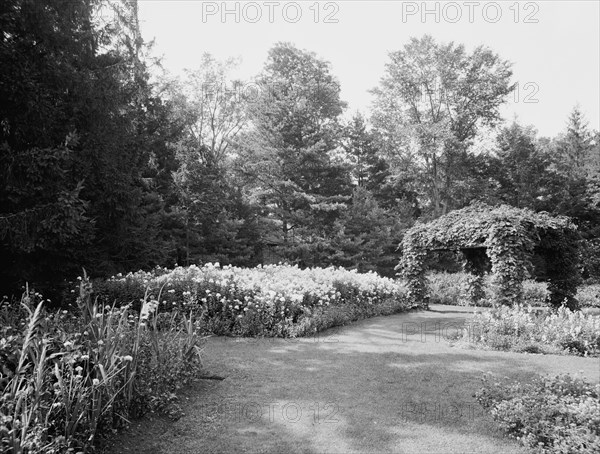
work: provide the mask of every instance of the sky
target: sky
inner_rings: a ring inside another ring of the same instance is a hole
[[[438,41],[464,44],[468,52],[482,44],[513,63],[513,80],[518,88],[501,111],[504,120],[535,126],[541,136],[554,136],[564,131],[569,113],[578,104],[592,129],[600,130],[600,4],[599,0],[577,1],[458,1],[454,2],[388,1],[246,1],[232,2],[189,0],[139,0],[139,13],[142,33],[146,41],[155,40],[153,55],[162,57],[162,64],[170,73],[179,74],[186,68],[198,68],[202,54],[207,52],[222,60],[237,56],[242,60],[235,76],[248,80],[261,71],[270,48],[277,42],[285,41],[312,52],[331,63],[331,70],[341,84],[341,96],[348,104],[348,114],[358,111],[368,115],[372,99],[369,90],[377,86],[383,75],[389,52],[402,49],[410,38],[430,34]]]

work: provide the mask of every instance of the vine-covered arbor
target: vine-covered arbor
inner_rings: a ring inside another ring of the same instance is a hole
[[[579,309],[575,294],[580,279],[578,267],[578,245],[579,235],[574,224],[567,217],[554,217],[546,213],[536,213],[527,209],[520,209],[504,205],[493,207],[483,204],[474,204],[460,210],[453,211],[427,224],[418,223],[405,234],[402,244],[403,254],[400,266],[403,275],[408,281],[410,296],[421,306],[428,307],[425,277],[425,262],[428,252],[445,250],[462,252],[465,259],[465,270],[471,273],[470,298],[474,302],[483,297],[483,277],[486,271],[491,271],[492,275],[494,305],[510,305],[521,302],[523,294],[522,285],[534,254],[538,254],[546,259],[546,278],[552,306],[557,307],[564,303],[571,309]]]

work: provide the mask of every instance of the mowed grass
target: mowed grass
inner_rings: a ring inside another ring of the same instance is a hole
[[[538,374],[582,373],[590,381],[599,381],[600,363],[597,358],[526,354],[476,350],[453,347],[448,341],[470,315],[468,308],[452,306],[432,306],[432,311],[407,313],[364,320],[342,328],[330,330],[312,338],[294,339],[240,339],[220,337],[211,338],[204,352],[205,366],[213,373],[226,377],[224,381],[202,380],[185,392],[183,398],[186,416],[175,422],[159,418],[142,420],[116,439],[109,452],[122,453],[281,453],[522,453],[524,449],[497,430],[493,421],[476,403],[473,395],[480,387],[481,374],[488,372],[498,377],[526,381]]]

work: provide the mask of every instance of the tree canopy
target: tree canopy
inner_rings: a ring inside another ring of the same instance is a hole
[[[462,44],[438,42],[429,36],[415,37],[391,52],[370,112],[358,112],[350,118],[333,66],[316,53],[285,42],[273,45],[259,74],[247,81],[234,78],[237,60],[203,55],[198,65],[177,78],[164,70],[150,55],[139,26],[137,0],[5,0],[0,6],[0,265],[1,294],[15,294],[27,282],[54,297],[85,267],[93,276],[106,276],[135,269],[218,261],[246,267],[277,260],[305,266],[337,265],[394,276],[398,243],[416,233],[408,229],[470,205],[473,201],[571,217],[579,232],[582,275],[587,279],[600,279],[600,135],[587,125],[583,112],[575,107],[563,130],[548,138],[538,137],[534,126],[504,123],[499,111],[514,85],[510,62],[484,46],[469,51]],[[442,251],[435,258],[438,269],[456,268]],[[558,262],[546,260],[547,273]],[[474,251],[470,262],[482,261]]]
[[[512,75],[511,65],[487,48],[479,47],[469,54],[462,45],[438,43],[428,34],[419,39],[413,38],[401,50],[390,53],[385,73],[378,87],[373,90],[375,97],[373,121],[385,138],[386,151],[403,165],[409,165],[413,170],[423,174],[422,190],[436,217],[452,208],[452,196],[458,182],[462,179],[461,168],[465,166],[466,149],[480,127],[498,124],[500,119],[499,108],[513,89],[510,79]]]

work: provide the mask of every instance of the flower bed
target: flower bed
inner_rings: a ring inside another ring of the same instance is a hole
[[[159,311],[165,312],[174,309],[184,313],[192,311],[198,314],[202,329],[209,333],[251,336],[271,336],[292,337],[305,335],[357,319],[407,310],[409,306],[404,285],[391,279],[381,277],[374,273],[363,274],[339,268],[328,268],[300,269],[294,266],[282,265],[259,266],[255,268],[241,268],[216,264],[207,264],[203,266],[178,267],[172,270],[158,268],[151,272],[138,272],[112,278],[95,284],[99,298],[107,305],[115,301],[137,303],[147,291],[150,299],[156,302]]]
[[[530,306],[519,305],[512,307],[500,307],[478,312],[471,321],[469,328],[465,329],[462,341],[494,349],[538,353],[545,353],[586,355],[598,355],[600,351],[600,316],[583,313],[579,311],[574,312],[565,307],[560,308],[555,312],[549,308],[535,309]]]

